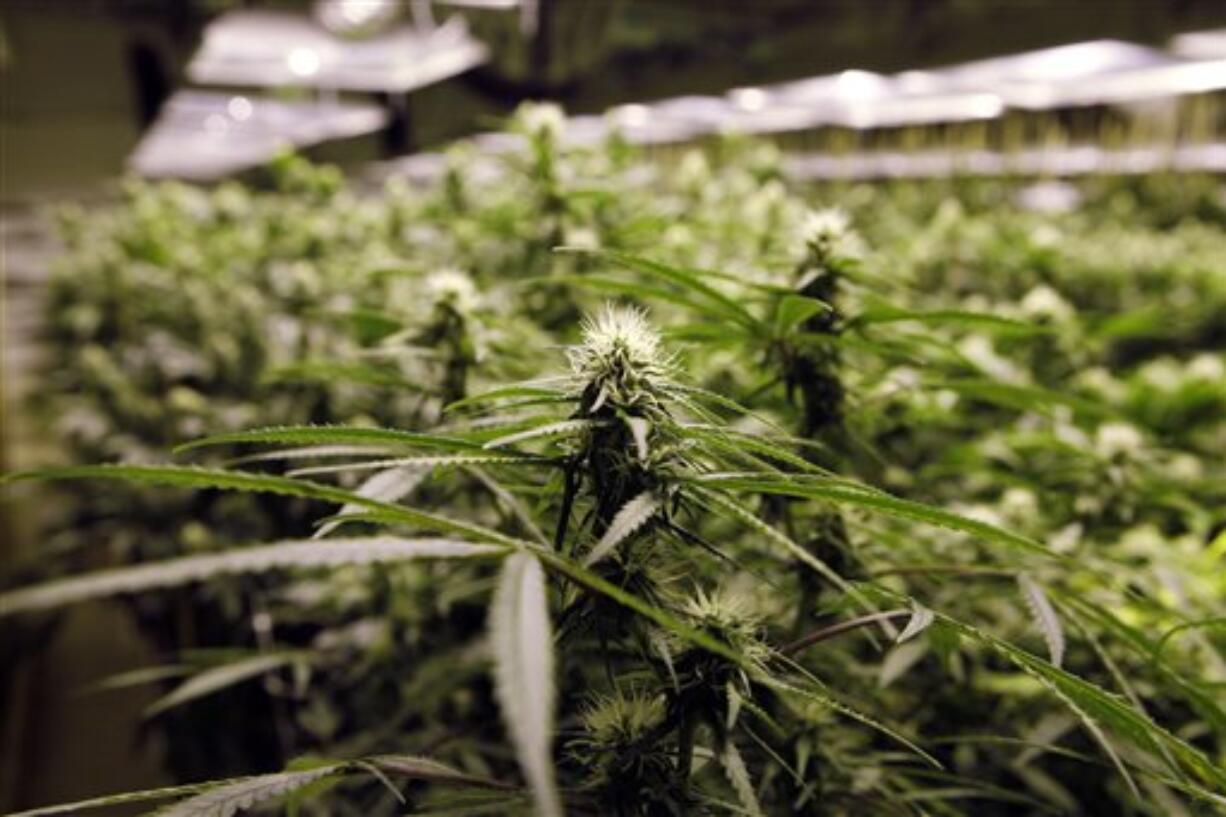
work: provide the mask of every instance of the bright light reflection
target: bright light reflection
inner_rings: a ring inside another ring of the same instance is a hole
[[[251,116],[253,112],[253,106],[250,100],[242,96],[234,96],[228,102],[227,107],[227,111],[232,119],[236,121],[241,122],[248,120]]]
[[[967,103],[967,111],[974,118],[994,118],[1003,114],[1005,106],[1003,100],[995,94],[976,94]]]
[[[836,81],[836,93],[841,96],[855,98],[881,94],[883,79],[879,76],[865,71],[852,69],[841,72]]]
[[[930,72],[915,70],[909,70],[897,75],[899,89],[906,93],[928,93],[937,91],[941,89],[942,81],[940,77]]]
[[[318,73],[321,66],[321,58],[316,50],[310,48],[301,47],[291,50],[287,56],[287,64],[290,71],[297,76],[305,78],[313,76]]]
[[[646,106],[639,104],[629,104],[620,106],[615,111],[615,117],[617,122],[624,126],[634,128],[646,125],[649,117],[649,112]]]
[[[318,0],[315,6],[315,15],[327,29],[341,33],[349,33],[380,26],[388,22],[397,15],[399,3],[395,0]]]
[[[1116,64],[1118,57],[1111,49],[1103,47],[1101,43],[1089,42],[1051,49],[1032,57],[1024,72],[1028,78],[1054,80],[1064,80],[1076,77],[1088,76],[1110,69]]]
[[[734,104],[744,110],[752,112],[761,110],[766,106],[767,96],[765,92],[759,88],[743,88],[735,90],[731,93],[731,97]]]
[[[382,14],[384,4],[378,0],[339,0],[339,14],[348,24],[355,26],[360,26]]]

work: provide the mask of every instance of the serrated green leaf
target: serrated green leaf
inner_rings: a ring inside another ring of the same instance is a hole
[[[624,506],[617,511],[605,532],[584,559],[583,566],[589,567],[598,562],[606,556],[623,541],[643,526],[660,509],[660,502],[652,492],[643,492],[626,502]]]
[[[495,389],[465,398],[449,404],[443,410],[449,413],[472,407],[510,398],[550,398],[569,399],[557,389],[540,386],[534,386],[526,384],[518,384]]]
[[[895,641],[899,644],[905,642],[927,629],[935,619],[935,614],[929,609],[916,605],[913,609],[912,615],[902,632]]]
[[[54,467],[15,473],[5,480],[32,479],[53,480],[103,478],[187,488],[215,488],[240,491],[258,492],[317,499],[342,505],[351,503],[379,513],[384,521],[426,529],[461,534],[483,542],[490,542],[517,547],[523,545],[520,541],[482,526],[362,496],[354,492],[314,482],[278,476],[189,466],[120,465]]]
[[[928,653],[928,646],[921,642],[911,642],[909,643],[899,643],[887,653],[878,670],[878,686],[884,689],[901,677]]]
[[[712,277],[707,271],[683,269],[639,256],[611,250],[577,250],[573,248],[559,248],[560,250],[586,252],[612,262],[627,269],[667,281],[681,287],[696,298],[701,297],[706,308],[723,315],[744,326],[753,326],[757,322],[744,306],[731,297],[704,282],[703,277]]]
[[[91,599],[183,585],[222,575],[265,572],[277,569],[322,567],[390,562],[421,558],[465,558],[498,557],[508,552],[506,547],[444,539],[406,539],[389,536],[376,536],[367,538],[289,541],[213,554],[185,557],[130,567],[109,569],[76,577],[57,580],[0,594],[0,617],[76,603]]]
[[[1061,667],[1065,650],[1065,637],[1059,617],[1042,589],[1029,574],[1022,573],[1017,576],[1018,584],[1028,609],[1047,643],[1051,663],[1057,667]]]
[[[42,807],[8,814],[4,817],[51,817],[64,814],[75,815],[87,810],[154,801],[163,800],[197,794],[218,785],[218,783],[203,783],[128,792]]]
[[[527,553],[518,553],[505,560],[489,615],[490,638],[495,659],[495,685],[498,701],[522,769],[532,791],[537,813],[545,817],[562,817],[562,808],[556,785],[552,751],[555,699],[553,640],[549,617],[544,573],[538,560]]]
[[[346,764],[337,763],[306,770],[281,772],[242,779],[216,786],[189,798],[157,811],[158,817],[231,817],[239,812],[262,802],[286,795],[298,789],[327,777],[344,772]]]
[[[1226,772],[1197,749],[1152,721],[1148,716],[1135,710],[1123,700],[1088,682],[979,629],[942,615],[944,622],[966,636],[994,649],[1070,706],[1078,717],[1110,730],[1139,749],[1164,758],[1163,745],[1181,766],[1171,770],[1177,775],[1194,774],[1202,784],[1226,788]]]
[[[815,687],[802,687],[775,679],[763,680],[766,685],[776,689],[816,703],[848,718],[863,724],[898,742],[923,759],[935,768],[939,769],[943,768],[941,763],[912,740],[897,730],[845,703],[837,699],[825,690]]]
[[[602,421],[583,419],[546,422],[528,429],[499,437],[485,443],[483,447],[489,449],[504,447],[510,445],[544,437],[553,437],[562,436],[582,431],[602,424]]]
[[[867,604],[867,600],[861,595],[832,568],[799,544],[760,519],[749,509],[729,497],[713,491],[699,489],[699,495],[716,506],[732,514],[736,519],[778,546],[826,579],[834,586]]]
[[[539,463],[547,460],[539,457],[490,455],[450,455],[399,457],[390,459],[367,460],[348,463],[297,468],[287,472],[288,476],[295,477],[378,469],[392,469],[410,467],[428,474],[431,469],[437,467],[479,465],[502,465]]]
[[[765,493],[825,500],[836,503],[860,507],[887,515],[971,534],[982,539],[1055,559],[1059,557],[1039,542],[968,517],[873,490],[849,488],[845,483],[818,482],[813,480],[800,481],[793,477],[781,480],[757,479],[734,476],[711,475],[696,479],[695,484],[720,488],[726,490]]]
[[[268,427],[213,435],[181,444],[174,449],[175,453],[222,445],[250,444],[325,445],[366,445],[453,450],[480,450],[481,445],[460,438],[394,429],[359,426],[316,425]]]
[[[921,311],[878,303],[856,315],[848,324],[854,327],[899,322],[914,322],[932,325],[944,325],[969,326],[1016,334],[1045,334],[1053,331],[1048,327],[980,312],[950,309]]]
[[[193,676],[145,709],[143,717],[150,718],[165,711],[188,702],[223,690],[229,687],[287,665],[303,658],[301,653],[284,652],[253,656],[223,665],[209,668]]]
[[[389,754],[372,757],[363,762],[389,773],[407,778],[454,784],[469,787],[507,790],[516,788],[497,780],[469,774],[430,758],[399,754]]]
[[[793,293],[781,297],[776,307],[775,320],[775,334],[782,337],[798,326],[816,315],[831,312],[833,307],[820,300]]]
[[[354,491],[357,495],[389,504],[399,502],[413,492],[428,476],[429,470],[416,465],[411,466],[401,465],[370,476]],[[344,522],[341,518],[361,511],[363,507],[353,502],[347,502],[337,513],[335,518],[324,521],[312,538],[324,538]]]
[[[745,812],[753,817],[762,817],[763,812],[755,792],[754,787],[747,768],[733,741],[729,739],[725,743],[720,754],[720,761],[729,782]]]

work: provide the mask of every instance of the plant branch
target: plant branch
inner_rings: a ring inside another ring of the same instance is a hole
[[[572,460],[565,467],[564,475],[565,485],[554,538],[554,550],[560,552],[564,543],[572,511],[573,504],[577,488],[576,481],[578,464]]]
[[[883,621],[910,617],[914,611],[907,609],[895,609],[866,615],[856,618],[840,622],[812,632],[796,640],[788,643],[778,648],[777,652],[785,656],[791,656],[813,645],[849,631]]]
[[[979,576],[997,578],[1015,578],[1017,571],[993,568],[984,568],[953,565],[929,564],[917,564],[900,566],[868,572],[868,577],[873,578],[896,575],[900,576],[932,574],[947,574],[957,576]]]

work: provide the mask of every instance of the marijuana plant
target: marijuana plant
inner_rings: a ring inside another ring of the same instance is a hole
[[[903,499],[828,472],[790,451],[787,435],[729,427],[727,412],[745,413],[734,403],[685,382],[641,311],[611,305],[586,324],[582,342],[568,351],[571,372],[507,387],[458,403],[452,411],[464,414],[432,434],[368,427],[282,427],[208,437],[194,446],[292,443],[292,456],[335,457],[338,446],[364,446],[361,458],[326,470],[421,466],[444,480],[480,468],[491,502],[465,519],[393,503],[302,477],[177,466],[79,466],[33,472],[43,479],[100,477],[300,496],[351,508],[334,519],[344,526],[379,524],[383,534],[283,543],[72,578],[0,595],[0,614],[10,615],[100,596],[178,585],[217,574],[422,559],[457,559],[472,566],[500,561],[489,609],[489,648],[494,664],[494,693],[535,812],[636,814],[828,810],[831,802],[868,803],[907,797],[926,775],[960,777],[907,735],[860,708],[846,679],[805,663],[808,649],[857,628],[904,619],[903,643],[927,629],[972,640],[1011,662],[1053,692],[1098,737],[1109,727],[1134,751],[1161,757],[1166,769],[1149,773],[1178,790],[1211,800],[1224,775],[1199,751],[1113,696],[1000,638],[881,585],[850,585],[817,557],[762,520],[743,497],[775,494],[957,531],[1011,551],[1053,558],[1041,544],[982,522]],[[788,581],[790,559],[800,560],[868,613],[786,643],[771,628],[771,605],[753,594]],[[311,770],[321,776],[387,766],[441,786],[486,787],[480,804],[511,811],[525,804],[519,788],[456,764],[395,757],[349,760]],[[219,784],[178,803],[184,814],[209,813],[218,801],[239,807],[319,779],[291,770],[276,776]],[[879,770],[867,790],[842,775],[849,751],[861,761],[888,751],[873,734],[909,750]],[[1037,584],[1023,575],[1021,587],[1058,653],[1052,604]],[[824,740],[833,713],[868,731],[850,745]],[[563,762],[555,763],[555,722],[567,748]],[[507,772],[492,754],[479,766]],[[475,722],[476,733],[495,733],[491,724]],[[151,796],[181,796],[185,790],[167,790]]]
[[[1012,206],[1013,188],[989,182],[796,190],[783,182],[777,150],[731,139],[677,158],[644,155],[622,141],[570,148],[548,108],[521,113],[498,160],[457,151],[438,186],[353,194],[333,171],[287,161],[272,190],[141,187],[118,212],[76,221],[80,249],[54,298],[60,366],[47,395],[84,442],[72,460],[121,462],[36,472],[46,479],[106,479],[73,537],[103,543],[131,566],[8,590],[0,606],[17,631],[64,604],[118,593],[158,627],[181,607],[212,624],[206,638],[166,644],[175,663],[109,679],[112,686],[158,680],[165,693],[151,709],[178,747],[245,746],[222,764],[176,762],[182,780],[247,769],[272,773],[124,797],[173,800],[171,813],[222,814],[272,801],[323,813],[860,814],[1213,813],[1223,807],[1222,509],[1221,236],[1210,210],[1146,212],[1136,191],[1100,192],[1092,208],[1055,217]],[[203,717],[239,707],[245,689],[273,719]],[[206,433],[180,450],[194,465],[155,465],[163,446]],[[236,736],[237,720],[267,729],[270,741]]]

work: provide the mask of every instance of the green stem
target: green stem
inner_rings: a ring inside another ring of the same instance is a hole
[[[576,484],[577,464],[572,461],[566,465],[564,473],[565,484],[562,503],[557,522],[554,539],[554,550],[560,552],[565,540],[577,488]]]
[[[866,615],[834,624],[818,630],[780,647],[777,652],[786,656],[791,656],[813,645],[849,631],[883,621],[894,619],[911,617],[914,611],[907,609],[895,609]]]
[[[979,576],[997,578],[1014,578],[1018,571],[990,568],[984,568],[953,565],[929,564],[917,564],[900,566],[868,572],[868,577],[875,578],[890,576],[924,575],[929,574],[945,574],[957,576]]]

